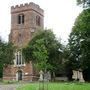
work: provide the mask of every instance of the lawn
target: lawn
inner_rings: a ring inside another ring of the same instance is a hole
[[[90,90],[90,84],[88,83],[48,83],[47,85],[47,82],[44,86],[46,87],[45,88],[44,90]],[[44,89],[40,89],[38,88],[43,86],[43,85],[44,84],[35,83],[30,83],[32,84],[27,84],[16,89],[19,90],[42,90]],[[48,85],[48,89],[47,88]]]

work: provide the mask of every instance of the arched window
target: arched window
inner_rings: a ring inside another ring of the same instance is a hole
[[[36,25],[39,26],[41,25],[41,21],[40,18],[41,20],[40,16],[37,15],[36,18]]]
[[[16,59],[16,65],[23,65],[24,63],[24,59],[22,57],[22,53],[23,52],[19,51],[18,52],[17,51],[15,55]]]
[[[19,14],[18,17],[18,24],[24,24],[24,14]]]

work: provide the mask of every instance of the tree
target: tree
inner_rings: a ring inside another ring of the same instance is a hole
[[[6,43],[0,40],[0,78],[4,77],[3,76],[3,68],[7,66],[8,65],[13,63],[14,53],[14,48],[12,44],[10,43]]]
[[[90,6],[90,0],[77,0],[77,4],[80,5],[84,6],[82,7],[85,8],[89,8]]]
[[[72,31],[70,35],[69,41],[70,51],[70,61],[73,67],[73,69],[82,69],[84,72],[89,74],[86,75],[90,75],[89,70],[90,72],[90,9],[87,9],[83,11],[77,18],[72,29]],[[88,79],[86,80],[90,80],[90,76],[89,77],[87,76],[84,77]],[[87,72],[84,71],[89,71]]]
[[[72,65],[69,59],[70,51],[68,43],[64,48],[63,56],[64,60],[64,66],[66,75],[69,81],[72,81],[72,76],[73,74],[72,69]]]
[[[60,64],[62,59],[62,52],[59,51],[59,49],[62,49],[62,46],[58,40],[56,40],[55,36],[51,30],[43,30],[37,34],[36,35],[30,42],[27,47],[23,49],[23,52],[26,62],[29,62],[31,60],[39,66],[41,70],[42,69],[51,70],[52,72],[56,72],[55,71]]]

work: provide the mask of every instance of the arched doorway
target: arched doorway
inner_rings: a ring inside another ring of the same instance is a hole
[[[21,80],[22,80],[22,71],[20,70],[18,71],[17,72],[16,77],[18,81]]]

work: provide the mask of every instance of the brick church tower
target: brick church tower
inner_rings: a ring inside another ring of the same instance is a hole
[[[14,64],[15,65],[8,66],[8,67],[4,69],[4,75],[3,79],[8,80],[23,80],[28,81],[33,80],[33,77],[32,77],[34,74],[33,67],[31,62],[26,64],[24,61],[24,59],[22,55],[21,49],[23,48],[21,47],[25,47],[32,38],[34,32],[35,33],[37,30],[42,29],[43,29],[44,25],[44,12],[37,4],[30,2],[32,3],[27,4],[27,3],[23,5],[22,3],[19,7],[17,4],[14,8],[14,6],[11,7],[11,31],[9,37],[9,41],[13,43],[17,48],[15,55]]]
[[[37,5],[33,3],[29,3],[31,4],[27,4],[18,6],[18,5],[15,7],[12,6],[11,9],[11,30],[10,37],[10,41],[15,44],[15,45],[19,47],[27,45],[27,43],[31,40],[32,36],[33,33],[37,30],[41,28],[43,28],[43,10]]]

